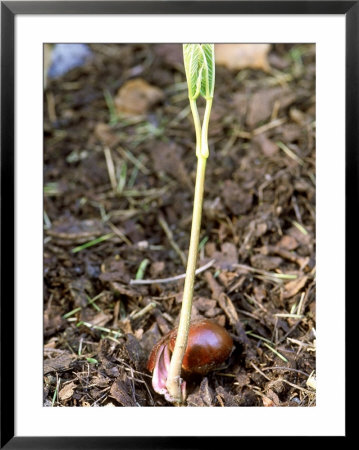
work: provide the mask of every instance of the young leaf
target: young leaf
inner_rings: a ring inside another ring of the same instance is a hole
[[[184,63],[188,86],[189,98],[193,100],[196,100],[200,93],[201,89],[201,84],[203,68],[203,53],[200,44],[184,44],[183,47]]]
[[[214,44],[201,44],[201,50],[203,57],[203,68],[200,94],[207,100],[213,98],[214,91],[215,77],[215,71],[214,48]]]

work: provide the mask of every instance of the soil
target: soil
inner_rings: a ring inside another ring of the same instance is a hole
[[[184,279],[137,284],[130,280],[148,281],[174,277],[184,273],[190,233],[196,165],[194,128],[190,114],[180,44],[113,45],[91,44],[93,58],[60,78],[47,80],[44,99],[44,406],[173,406],[153,391],[146,362],[153,345],[178,323]],[[205,194],[198,267],[209,266],[196,277],[192,316],[212,319],[226,328],[233,338],[234,350],[225,365],[201,378],[188,381],[187,406],[315,406],[315,400],[315,349],[315,45],[274,45],[270,47],[264,70],[249,67],[239,70],[222,65],[216,67],[216,85],[210,127],[210,156],[207,163]]]

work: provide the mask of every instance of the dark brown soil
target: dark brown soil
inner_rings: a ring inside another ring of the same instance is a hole
[[[194,130],[189,110],[180,45],[91,45],[94,56],[90,62],[58,79],[48,81],[44,97],[44,238],[44,406],[171,406],[153,390],[145,362],[154,343],[178,323],[184,279],[165,283],[129,284],[136,276],[145,280],[170,278],[183,273],[189,241],[196,165]],[[210,318],[223,325],[233,337],[235,349],[224,367],[189,383],[187,406],[315,406],[315,389],[308,379],[315,369],[315,47],[311,45],[273,45],[269,54],[269,72],[247,68],[238,72],[219,65],[216,70],[216,85],[210,129],[210,155],[207,166],[199,267],[214,259],[214,264],[196,277],[193,316]],[[126,82],[140,78],[143,89],[126,98]],[[114,111],[116,107],[123,110],[117,117]]]

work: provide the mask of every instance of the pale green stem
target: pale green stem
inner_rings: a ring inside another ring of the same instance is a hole
[[[186,350],[191,316],[191,312],[195,277],[195,272],[197,263],[200,232],[205,175],[206,161],[209,154],[208,143],[208,127],[212,103],[212,99],[207,99],[202,129],[197,107],[196,101],[190,98],[190,105],[193,117],[196,135],[197,172],[196,177],[193,211],[191,234],[186,274],[180,318],[176,341],[172,357],[166,385],[169,393],[175,402],[179,403],[183,401],[181,387],[181,371],[183,358]]]
[[[182,363],[187,345],[188,337],[188,332],[190,323],[192,302],[196,267],[197,263],[199,240],[201,224],[202,207],[204,186],[206,162],[207,158],[199,155],[198,159],[195,190],[191,234],[186,274],[180,319],[176,341],[172,357],[166,385],[168,390],[174,401],[179,403],[182,401],[181,388],[181,378],[180,378]]]
[[[207,99],[206,102],[206,107],[204,115],[202,128],[201,139],[201,148],[200,146],[201,155],[206,158],[209,156],[208,137],[208,132],[209,122],[212,104],[213,99]]]
[[[193,118],[194,122],[196,137],[196,154],[198,157],[200,153],[201,143],[201,125],[198,111],[196,103],[196,101],[190,98],[189,99],[190,105]]]

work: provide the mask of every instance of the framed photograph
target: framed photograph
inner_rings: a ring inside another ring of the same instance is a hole
[[[354,290],[353,253],[358,240],[351,212],[358,201],[359,8],[358,1],[254,1],[8,2],[1,3],[1,448],[200,448],[225,438],[297,436],[348,436],[346,425],[345,297]]]

